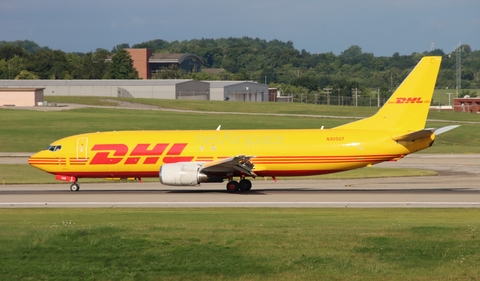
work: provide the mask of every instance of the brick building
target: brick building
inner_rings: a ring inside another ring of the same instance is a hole
[[[454,111],[457,112],[479,113],[480,113],[480,98],[455,98],[454,101]]]
[[[165,54],[161,53],[153,54],[151,49],[124,49],[129,52],[133,61],[133,65],[137,70],[141,79],[151,79],[153,73],[155,73],[163,68],[167,68],[173,65],[178,67],[178,68],[187,72],[200,72],[204,63],[201,58],[194,54]]]
[[[149,59],[152,55],[152,50],[150,49],[126,49],[129,53],[133,61],[133,67],[135,67],[141,79],[150,79],[151,77],[151,70],[150,66],[148,62]]]

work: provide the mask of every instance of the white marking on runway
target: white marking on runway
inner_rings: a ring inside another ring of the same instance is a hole
[[[9,202],[0,203],[0,208],[15,207],[97,207],[95,208],[104,207],[176,207],[373,207],[371,208],[386,207],[480,207],[480,202]]]

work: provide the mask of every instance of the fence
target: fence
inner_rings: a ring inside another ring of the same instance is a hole
[[[361,106],[380,107],[387,102],[388,98],[380,98],[369,97],[358,95],[357,97],[353,96],[336,95],[332,94],[328,95],[324,94],[285,94],[288,96],[293,96],[293,102],[313,104],[326,105],[333,105],[356,106]]]

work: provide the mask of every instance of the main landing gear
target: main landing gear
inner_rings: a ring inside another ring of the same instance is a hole
[[[72,191],[79,191],[80,187],[80,185],[76,182],[75,182],[71,184],[70,189]]]
[[[239,182],[232,180],[227,183],[226,188],[228,192],[234,193],[240,191],[247,191],[251,190],[252,186],[252,184],[250,180],[246,179],[243,179]]]

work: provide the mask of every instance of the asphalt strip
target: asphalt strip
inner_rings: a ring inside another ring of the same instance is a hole
[[[256,207],[266,207],[273,208],[278,207],[309,208],[330,207],[345,208],[343,207],[366,208],[379,208],[420,207],[457,208],[476,207],[480,208],[480,202],[5,202],[0,204],[0,208],[10,208],[19,207],[23,208],[30,207],[60,207],[64,208],[68,207],[72,208],[85,207],[96,208],[115,207],[119,208],[126,207],[164,207],[168,208],[175,207]]]

